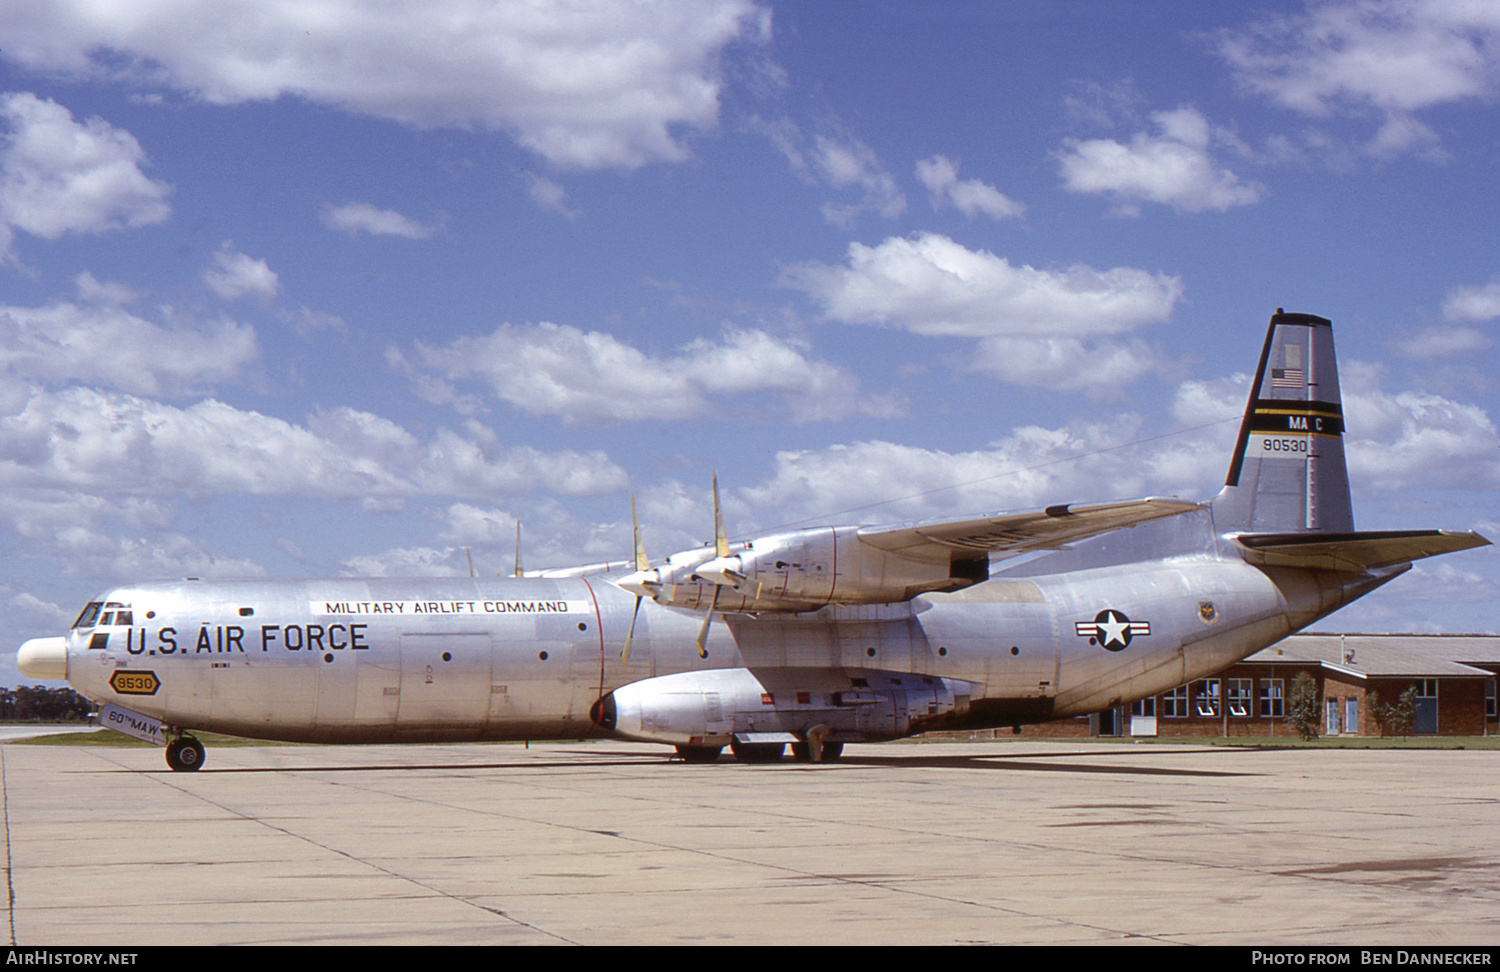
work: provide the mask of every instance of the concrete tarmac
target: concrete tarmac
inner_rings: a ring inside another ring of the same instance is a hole
[[[841,763],[692,765],[669,761],[665,747],[620,743],[416,746],[212,748],[200,773],[171,773],[157,749],[7,745],[1,747],[9,940],[14,945],[319,944],[1144,944],[1412,946],[1500,945],[1500,752],[1471,751],[1269,750],[1065,742],[973,742],[849,746]]]

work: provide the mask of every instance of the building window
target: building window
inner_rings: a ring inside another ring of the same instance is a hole
[[[1162,696],[1163,704],[1163,715],[1168,718],[1185,718],[1188,714],[1188,708],[1187,689],[1186,685],[1181,685]]]
[[[1217,717],[1220,713],[1220,681],[1216,679],[1206,679],[1195,684],[1194,703],[1196,714],[1201,717]]]
[[[1132,703],[1131,710],[1131,716],[1156,717],[1156,696],[1148,696]]]
[[[1252,695],[1252,680],[1245,678],[1227,679],[1227,700],[1229,715],[1236,717],[1248,717]]]
[[[1261,679],[1260,713],[1263,717],[1272,718],[1284,718],[1284,680],[1279,678]]]
[[[1497,716],[1497,705],[1496,680],[1492,678],[1485,681],[1485,714],[1487,719],[1495,719]]]

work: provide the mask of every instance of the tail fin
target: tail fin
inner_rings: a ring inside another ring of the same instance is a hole
[[[1344,425],[1330,320],[1311,315],[1286,313],[1278,309],[1271,319],[1224,488],[1211,504],[1215,525],[1220,532],[1280,533],[1351,533],[1354,527],[1342,437]]]

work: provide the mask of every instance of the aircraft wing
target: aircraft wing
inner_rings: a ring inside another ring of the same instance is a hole
[[[857,535],[861,542],[900,556],[923,560],[949,560],[955,551],[1008,557],[1039,550],[1055,550],[1084,539],[1123,528],[1204,508],[1202,504],[1170,498],[1148,498],[1139,500],[1091,505],[1058,505],[1035,511],[994,514],[972,518],[924,521],[892,526],[861,527]]]

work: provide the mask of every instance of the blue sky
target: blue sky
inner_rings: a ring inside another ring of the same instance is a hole
[[[1457,2],[1270,3],[1242,10],[1196,3],[530,3],[229,0],[209,6],[150,0],[107,9],[78,0],[17,0],[0,9],[0,610],[14,643],[63,628],[86,598],[115,583],[145,578],[466,573],[465,547],[485,573],[509,569],[518,517],[530,568],[627,556],[630,493],[639,497],[648,551],[659,557],[710,534],[709,475],[717,470],[733,535],[804,522],[873,522],[1164,494],[1207,499],[1219,487],[1267,318],[1278,306],[1335,320],[1358,526],[1500,530],[1495,338],[1500,302],[1496,158],[1500,7]],[[1335,630],[1493,631],[1500,559],[1485,549],[1432,562],[1322,625]]]

